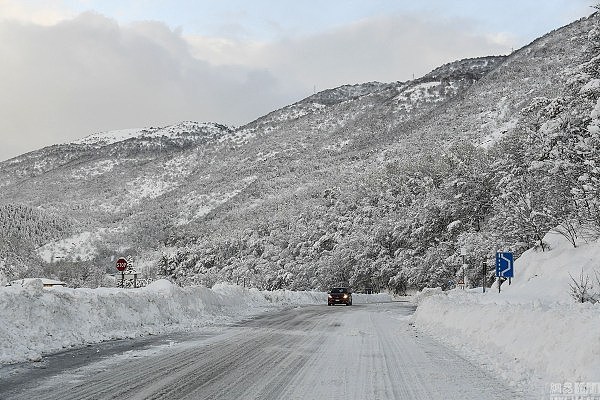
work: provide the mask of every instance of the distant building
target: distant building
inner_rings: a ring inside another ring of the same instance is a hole
[[[58,286],[66,287],[67,283],[61,281],[44,278],[23,278],[25,279],[14,280],[8,283],[6,286],[25,286],[32,282],[36,280],[40,280],[44,288],[50,288]]]

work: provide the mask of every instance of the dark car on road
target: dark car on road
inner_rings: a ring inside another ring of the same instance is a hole
[[[337,287],[335,288],[331,288],[328,294],[328,307],[337,304],[344,304],[347,306],[352,306],[352,294],[349,288],[343,287]]]

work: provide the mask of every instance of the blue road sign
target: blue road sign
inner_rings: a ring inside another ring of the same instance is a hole
[[[496,277],[501,277],[510,278],[514,277],[513,258],[513,254],[509,252],[496,252]]]

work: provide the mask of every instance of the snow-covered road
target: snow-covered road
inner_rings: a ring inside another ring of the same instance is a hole
[[[408,303],[395,302],[357,305],[350,307],[309,306],[271,313],[197,337],[181,336],[179,341],[164,342],[109,356],[88,357],[84,363],[66,364],[61,372],[56,372],[56,365],[42,365],[54,362],[50,356],[36,367],[0,368],[0,382],[5,379],[13,383],[4,389],[0,384],[0,398],[21,399],[236,399],[374,399],[511,399],[520,398],[511,389],[451,350],[415,330],[408,321],[415,308]]]

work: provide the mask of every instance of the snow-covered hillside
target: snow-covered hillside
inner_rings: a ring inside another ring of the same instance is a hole
[[[134,129],[127,129],[102,132],[90,135],[84,138],[70,143],[77,145],[81,144],[97,146],[105,146],[131,139],[145,139],[166,138],[174,140],[185,138],[189,139],[192,136],[198,136],[219,137],[228,130],[233,130],[233,128],[228,128],[218,124],[212,123],[201,123],[190,121],[185,121],[175,125],[153,128],[155,127]]]
[[[600,292],[600,282],[596,281],[596,274],[600,274],[600,241],[581,243],[576,249],[563,237],[557,234],[549,234],[544,239],[552,248],[544,252],[529,249],[515,263],[515,277],[510,285],[506,281],[499,292],[496,286],[483,293],[481,288],[466,291],[458,289],[446,292],[431,290],[424,291],[419,297],[419,305],[414,318],[417,327],[452,345],[478,362],[482,361],[498,375],[516,385],[532,389],[541,394],[549,394],[553,383],[555,390],[560,384],[597,382],[600,375],[600,304],[578,303],[570,294],[574,278],[578,283],[582,274],[589,277],[594,291]]]
[[[107,145],[126,140],[139,137],[144,134],[144,129],[138,128],[139,129],[134,128],[132,129],[127,129],[111,131],[102,132],[90,135],[86,137],[71,143],[75,144],[89,144],[93,145],[98,144]]]
[[[379,142],[372,135],[382,131],[371,122],[394,124],[431,111],[463,92],[474,82],[471,71],[476,69],[482,77],[494,67],[477,59],[461,61],[437,72],[435,77],[400,83],[365,83],[326,90],[269,114],[238,129],[214,123],[184,122],[171,126],[121,130],[97,133],[74,142],[49,147],[3,162],[0,167],[0,203],[17,203],[63,216],[69,222],[64,233],[47,239],[33,250],[11,245],[11,249],[23,249],[21,258],[41,257],[38,263],[91,261],[100,269],[106,268],[106,252],[124,251],[160,255],[158,251],[172,238],[189,236],[180,233],[185,230],[196,236],[206,229],[215,237],[243,236],[248,224],[239,228],[228,228],[217,219],[258,221],[271,215],[274,208],[285,214],[312,207],[309,203],[319,196],[320,187],[335,186],[343,174],[353,177],[356,160],[371,159]],[[26,269],[16,267],[21,261],[10,255],[6,260],[6,275],[15,278]],[[212,222],[223,230],[206,227],[205,221]],[[6,232],[6,237],[18,237],[19,232]],[[28,271],[27,275],[38,276],[41,272]],[[342,170],[328,172],[330,168]]]
[[[35,221],[25,233],[9,220],[10,231],[0,233],[0,271],[11,279],[35,275],[68,280],[74,285],[96,287],[98,279],[113,264],[110,259],[128,253],[147,260],[153,276],[166,276],[181,285],[242,281],[262,289],[323,289],[335,282],[346,282],[356,288],[382,287],[402,294],[407,288],[448,287],[457,279],[461,246],[471,247],[473,260],[490,260],[496,248],[512,248],[518,255],[537,244],[551,228],[576,222],[598,224],[598,120],[598,13],[554,31],[507,56],[461,60],[443,66],[422,77],[405,82],[357,84],[330,89],[272,112],[235,130],[216,124],[184,123],[169,127],[98,134],[81,142],[53,146],[0,163],[0,204],[20,205],[62,218],[64,229],[39,230]],[[77,280],[72,271],[83,270]]]

